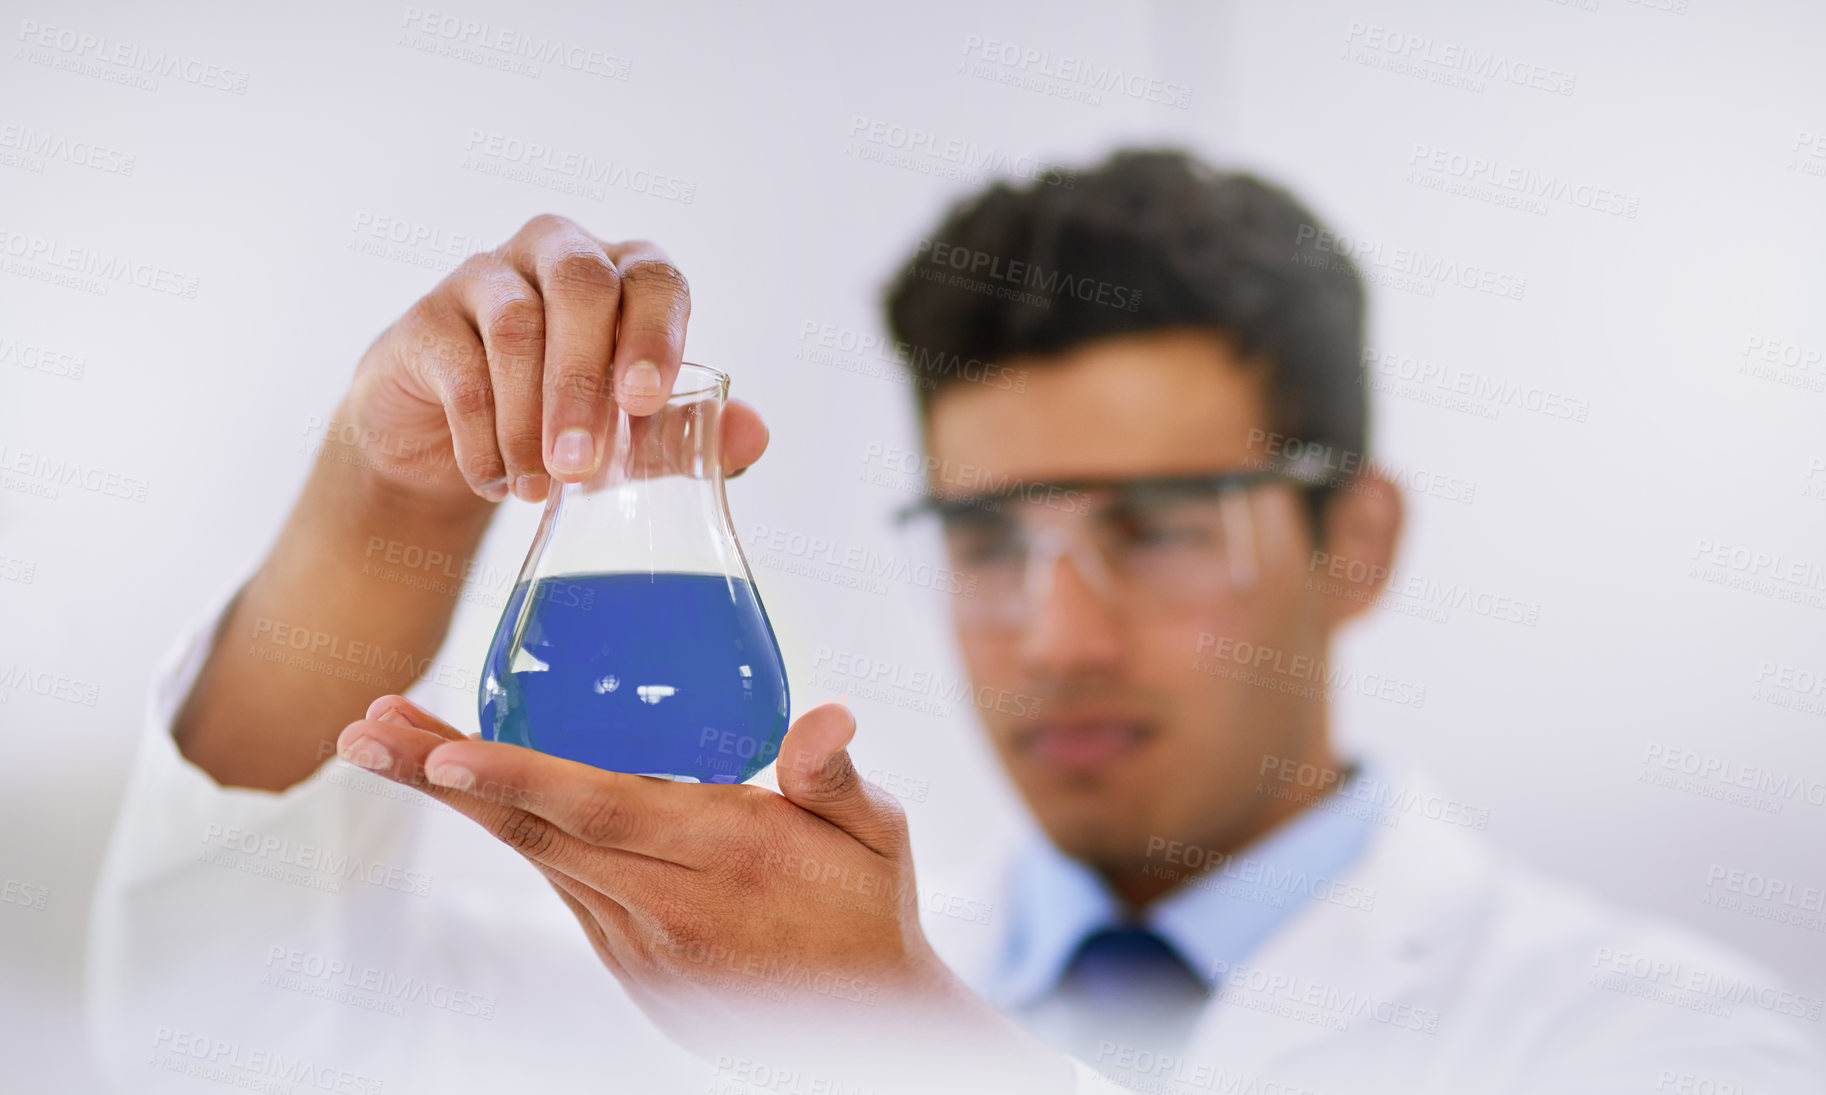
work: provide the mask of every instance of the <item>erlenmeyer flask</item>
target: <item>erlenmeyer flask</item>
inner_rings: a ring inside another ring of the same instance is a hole
[[[548,500],[538,532],[494,635],[479,694],[483,738],[517,744],[606,769],[698,782],[744,782],[773,760],[787,726],[789,691],[778,646],[734,533],[724,492],[719,428],[730,379],[716,370],[685,363],[666,407],[650,416],[631,418],[618,409],[607,456],[589,482],[562,485]]]

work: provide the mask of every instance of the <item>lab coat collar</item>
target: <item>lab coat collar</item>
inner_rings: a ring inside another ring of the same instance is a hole
[[[1220,1048],[1227,1067],[1257,1073],[1316,1041],[1336,1036],[1336,1029],[1319,1023],[1289,1021],[1277,1013],[1275,994],[1250,991],[1257,976],[1290,980],[1300,989],[1333,991],[1391,1007],[1413,1002],[1461,951],[1466,935],[1482,922],[1496,889],[1494,856],[1464,822],[1433,808],[1446,800],[1425,777],[1409,769],[1389,767],[1380,772],[1381,786],[1363,788],[1380,803],[1381,819],[1362,856],[1345,880],[1373,896],[1370,908],[1311,901],[1248,960],[1253,971],[1220,984],[1216,1005],[1206,1010],[1192,1044]]]

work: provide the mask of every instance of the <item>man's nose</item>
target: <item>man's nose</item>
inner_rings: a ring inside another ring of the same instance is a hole
[[[1092,584],[1072,552],[1062,552],[1033,559],[1029,565],[1037,570],[1030,574],[1028,623],[1023,636],[1022,656],[1029,674],[1039,679],[1059,678],[1112,668],[1120,661],[1122,651],[1118,612],[1106,593]]]

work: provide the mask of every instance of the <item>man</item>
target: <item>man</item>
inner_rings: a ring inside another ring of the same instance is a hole
[[[802,713],[780,749],[777,793],[758,787],[692,786],[605,772],[461,734],[397,695],[439,647],[453,605],[448,591],[365,576],[373,542],[471,558],[496,500],[586,478],[606,450],[611,399],[634,416],[660,407],[681,358],[689,300],[684,279],[651,243],[603,243],[560,218],[537,218],[498,251],[472,259],[382,336],[364,357],[304,493],[268,559],[181,652],[161,685],[99,897],[92,968],[98,1048],[134,1090],[198,1075],[246,1086],[287,1079],[346,1090],[651,1090],[710,1070],[713,1090],[1107,1090],[1108,1078],[1137,1091],[1800,1091],[1820,1076],[1804,1025],[1821,1005],[1699,939],[1617,914],[1509,863],[1452,819],[1390,813],[1388,788],[1427,793],[1419,777],[1333,751],[1323,684],[1332,635],[1380,591],[1402,524],[1399,494],[1365,460],[1361,287],[1353,270],[1314,250],[1319,223],[1286,193],[1172,153],[1140,151],[1074,177],[991,189],[957,210],[921,246],[889,296],[889,319],[918,381],[930,492],[905,518],[933,525],[967,593],[954,599],[958,638],[974,685],[1036,702],[984,709],[989,738],[1040,830],[991,883],[996,930],[920,914],[902,813],[848,763],[854,719],[838,704]],[[358,643],[393,655],[354,680],[285,654]],[[731,471],[759,458],[767,432],[751,408],[733,405],[724,424]],[[371,776],[319,768],[331,745]]]

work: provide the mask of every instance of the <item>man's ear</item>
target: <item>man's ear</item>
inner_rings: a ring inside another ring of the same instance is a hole
[[[1325,504],[1321,544],[1315,549],[1312,571],[1321,584],[1322,609],[1328,627],[1334,627],[1364,612],[1386,588],[1403,521],[1404,505],[1398,486],[1374,463],[1332,492]]]

